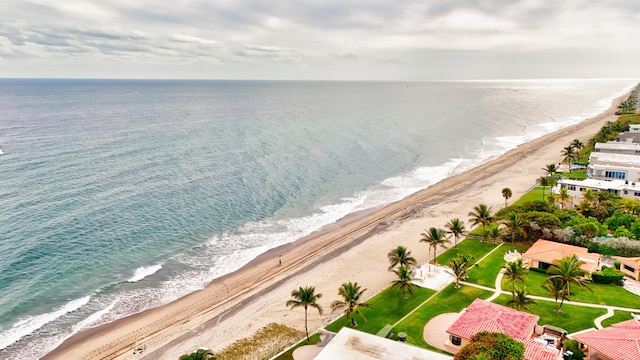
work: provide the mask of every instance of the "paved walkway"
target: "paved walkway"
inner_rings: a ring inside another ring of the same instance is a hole
[[[490,297],[486,299],[486,300],[491,302],[500,296],[502,292],[501,285],[501,284],[504,274],[503,270],[500,270],[500,271],[495,281],[495,290],[494,294]]]
[[[313,360],[323,348],[324,347],[313,344],[315,345],[308,345],[302,346],[296,349],[292,354],[293,359],[298,360]]]
[[[425,325],[423,337],[428,344],[435,347],[446,351],[450,353],[455,354],[459,349],[452,346],[446,346],[449,337],[446,330],[460,317],[461,313],[444,313],[434,317]]]
[[[594,323],[598,330],[603,328],[602,323],[602,321],[613,316],[614,314],[614,310],[610,308],[608,308],[607,311],[607,313],[599,317],[594,320]]]

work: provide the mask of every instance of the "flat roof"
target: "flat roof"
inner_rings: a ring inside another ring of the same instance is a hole
[[[395,341],[349,328],[343,327],[336,335],[320,352],[313,360],[373,360],[388,359],[411,360],[419,359],[442,360],[453,360],[453,357],[410,345],[406,343]]]
[[[606,165],[603,163],[609,163],[627,165],[640,165],[640,155],[628,154],[617,153],[601,152],[592,152],[589,159],[589,163],[594,166],[601,165]]]
[[[557,184],[571,185],[575,186],[600,190],[623,190],[640,191],[640,183],[636,182],[621,180],[608,180],[588,179],[580,180],[564,179],[560,179]]]
[[[640,150],[640,143],[636,143],[627,141],[613,141],[605,143],[595,143],[595,149],[620,150]]]

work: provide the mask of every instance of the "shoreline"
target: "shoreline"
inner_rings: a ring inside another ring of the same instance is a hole
[[[542,166],[560,159],[560,150],[576,137],[583,141],[592,136],[604,123],[612,118],[618,104],[629,96],[626,94],[614,100],[610,108],[597,116],[525,143],[492,160],[487,161],[463,173],[451,176],[429,187],[384,207],[352,214],[307,236],[263,253],[238,270],[213,281],[205,289],[194,292],[171,303],[94,328],[83,331],[66,340],[42,359],[74,358],[79,359],[175,358],[200,346],[218,349],[240,338],[248,336],[269,322],[277,322],[301,328],[300,313],[287,309],[284,305],[292,288],[314,284],[325,295],[321,303],[326,309],[341,282],[355,280],[369,288],[365,296],[369,297],[389,284],[390,277],[386,270],[386,252],[400,241],[410,241],[414,255],[422,262],[425,258],[426,246],[418,243],[419,235],[423,228],[431,226],[441,227],[453,216],[467,221],[466,213],[479,203],[485,203],[497,210],[504,201],[499,190],[507,185],[513,190],[513,199],[521,196],[531,185],[532,181],[543,174]],[[327,319],[310,312],[310,329],[323,324]],[[354,269],[354,258],[358,259],[358,269]],[[142,349],[142,355],[132,353],[137,349]],[[237,338],[228,339],[230,332]]]

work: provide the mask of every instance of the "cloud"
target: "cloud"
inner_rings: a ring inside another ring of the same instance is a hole
[[[628,45],[640,22],[640,4],[635,1],[614,0],[605,3],[570,0],[551,3],[534,0],[434,0],[426,1],[404,0],[325,0],[302,3],[280,0],[265,2],[245,0],[185,0],[171,3],[148,0],[73,0],[65,1],[43,0],[15,0],[0,13],[0,43],[3,49],[0,76],[6,75],[13,61],[28,58],[40,58],[43,66],[48,62],[69,59],[83,60],[88,66],[113,62],[117,66],[130,66],[134,61],[164,64],[178,76],[193,72],[186,66],[209,66],[212,75],[245,72],[250,79],[251,74],[324,78],[327,71],[344,76],[369,73],[373,79],[386,71],[408,77],[414,72],[426,77],[441,74],[443,69],[458,68],[465,71],[477,70],[477,77],[488,76],[485,70],[490,62],[504,62],[504,68],[519,69],[517,62],[529,58],[542,59],[550,54],[563,54],[572,61],[588,62],[600,52],[620,54],[618,72],[633,69],[630,59],[640,51]],[[551,56],[559,68],[570,69],[569,59]],[[572,51],[585,55],[585,60],[569,56]],[[528,76],[513,72],[509,76]],[[540,69],[553,67],[545,63]]]

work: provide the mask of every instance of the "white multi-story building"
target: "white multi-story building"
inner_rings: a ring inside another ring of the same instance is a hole
[[[629,141],[613,141],[605,143],[596,143],[595,146],[594,152],[599,153],[612,153],[634,155],[640,155],[640,143]]]
[[[623,198],[640,199],[640,181],[639,183],[622,180],[604,180],[588,179],[582,180],[560,179],[556,185],[552,189],[552,193],[559,194],[561,188],[566,188],[571,197],[570,203],[577,205],[583,198],[582,194],[585,190],[590,189],[596,191],[604,190],[615,194]]]
[[[587,176],[589,179],[606,180],[626,180],[630,182],[640,182],[640,155],[633,155],[624,153],[592,152],[589,161],[587,168]]]

